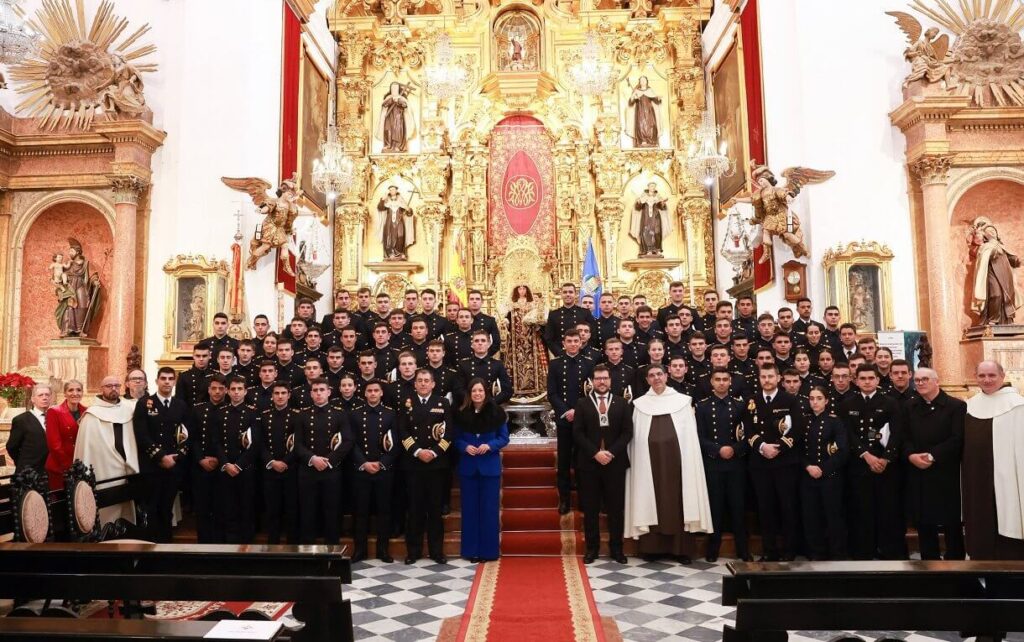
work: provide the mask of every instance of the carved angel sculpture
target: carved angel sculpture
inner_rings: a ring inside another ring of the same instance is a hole
[[[790,208],[791,200],[797,196],[804,185],[822,183],[834,176],[835,172],[818,170],[802,167],[794,167],[783,170],[782,175],[787,181],[784,187],[777,186],[777,180],[771,170],[765,165],[759,165],[751,160],[753,188],[751,199],[737,199],[737,201],[749,201],[754,207],[754,216],[751,222],[762,225],[762,241],[767,247],[758,263],[764,263],[770,260],[771,253],[767,250],[776,236],[780,237],[786,245],[790,247],[797,258],[808,255],[808,251],[803,241],[803,233],[798,216]]]
[[[294,232],[293,225],[299,213],[298,202],[302,193],[295,178],[283,180],[274,195],[268,194],[271,184],[259,178],[236,178],[222,177],[222,183],[235,190],[247,193],[264,217],[257,235],[250,242],[250,256],[247,262],[247,269],[254,270],[259,259],[269,254],[271,250],[285,247]],[[289,275],[295,275],[287,259],[287,255],[282,253],[282,267]]]
[[[947,57],[949,49],[949,36],[944,34],[940,36],[938,28],[933,27],[924,31],[919,21],[909,14],[897,11],[890,11],[885,14],[895,17],[897,24],[907,37],[909,45],[904,52],[904,57],[912,66],[912,70],[903,83],[904,87],[917,80],[926,80],[929,84],[948,78],[949,64]]]

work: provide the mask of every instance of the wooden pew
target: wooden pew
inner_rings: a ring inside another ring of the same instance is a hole
[[[163,545],[113,542],[100,544],[0,544],[0,597],[22,600],[43,599],[56,596],[77,600],[162,600],[295,602],[292,615],[306,626],[291,640],[351,640],[353,635],[350,603],[342,597],[342,583],[351,583],[351,567],[342,547],[300,546]],[[7,625],[0,620],[0,632]]]
[[[1007,631],[1024,631],[1024,562],[923,561],[880,561],[876,562],[818,562],[762,563],[732,562],[728,566],[731,575],[723,577],[722,604],[736,607],[735,626],[725,626],[724,642],[784,642],[789,630],[918,630],[959,632],[963,635],[995,640],[1002,639]]]

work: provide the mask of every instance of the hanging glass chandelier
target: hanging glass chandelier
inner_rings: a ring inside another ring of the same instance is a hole
[[[720,128],[713,121],[709,112],[705,111],[702,115],[702,121],[695,133],[696,142],[691,144],[686,164],[687,170],[693,178],[701,182],[710,189],[718,178],[731,176],[734,170],[733,164],[726,155],[726,142],[723,141],[720,148],[716,148]]]
[[[7,64],[12,64],[20,62],[37,51],[41,36],[28,27],[23,19],[17,6],[17,0],[0,0],[0,62]]]
[[[581,94],[591,96],[602,94],[609,90],[614,80],[614,70],[612,64],[601,59],[601,49],[596,32],[588,29],[585,42],[581,52],[581,60],[570,67],[569,72],[572,83]]]
[[[338,132],[336,122],[336,85],[332,82],[330,92],[328,129],[326,139],[320,143],[320,158],[313,161],[312,180],[314,189],[326,196],[329,201],[333,201],[340,195],[346,194],[356,179],[354,165],[351,159],[345,152],[343,144],[338,140]]]
[[[466,69],[455,62],[455,53],[450,35],[446,31],[439,34],[435,48],[434,63],[426,66],[425,73],[426,91],[439,99],[451,98],[464,92],[468,81],[468,74]]]

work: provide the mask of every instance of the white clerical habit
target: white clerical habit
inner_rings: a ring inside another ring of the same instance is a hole
[[[671,415],[680,449],[681,479],[683,502],[684,531],[713,533],[713,525],[700,446],[691,398],[668,386],[660,396],[652,389],[634,401],[634,435],[628,450],[630,466],[627,470],[625,484],[625,536],[636,539],[650,532],[650,526],[659,524],[648,442],[652,416]]]
[[[1012,387],[1004,387],[992,394],[979,393],[967,401],[967,414],[978,419],[992,419],[993,472],[996,504],[996,515],[999,535],[1018,540],[1024,539],[1024,397]]]
[[[140,472],[138,450],[132,423],[135,402],[130,400],[120,400],[115,404],[98,397],[88,407],[80,419],[74,457],[93,468],[97,482]],[[100,523],[109,523],[121,518],[135,523],[135,506],[131,501],[99,509]],[[114,423],[122,424],[122,443],[126,458],[122,457],[115,447]]]

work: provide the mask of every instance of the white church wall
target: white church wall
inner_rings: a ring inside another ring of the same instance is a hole
[[[907,194],[903,136],[889,121],[888,113],[902,102],[900,88],[908,69],[902,58],[903,35],[884,11],[899,8],[899,3],[881,0],[842,4],[763,0],[759,4],[768,165],[776,172],[795,165],[834,170],[837,175],[826,183],[807,187],[797,200],[810,252],[808,275],[816,317],[820,317],[826,299],[821,259],[830,246],[862,239],[887,243],[894,253],[893,276],[895,323],[900,330],[918,328],[912,235]],[[707,59],[723,52],[713,50],[714,45],[728,46],[729,38],[719,38],[724,20],[716,14],[704,35]],[[758,296],[759,309],[773,310],[783,304],[781,277],[777,274],[777,287]],[[787,247],[775,243],[777,266],[793,257]],[[720,263],[719,282],[730,285],[731,268]],[[718,6],[715,13],[728,14],[728,7]],[[716,252],[722,237],[716,236]]]

